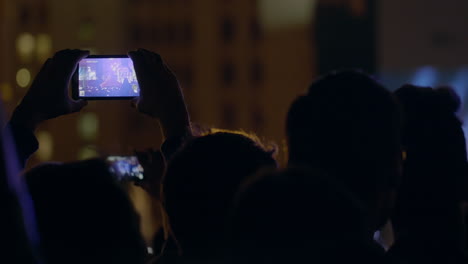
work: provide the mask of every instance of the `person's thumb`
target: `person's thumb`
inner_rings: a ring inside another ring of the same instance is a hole
[[[136,109],[138,105],[139,97],[136,97],[132,99],[131,102],[131,107]]]
[[[79,101],[75,101],[71,103],[71,107],[70,107],[71,109],[70,110],[72,113],[81,111],[81,109],[83,109],[87,104],[88,106],[88,102],[85,100],[77,100]]]

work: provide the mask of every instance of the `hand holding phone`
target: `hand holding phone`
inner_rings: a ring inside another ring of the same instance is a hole
[[[79,61],[83,58],[89,55],[89,51],[77,50],[68,50],[57,51],[54,56],[46,61],[37,75],[31,86],[19,105],[14,111],[11,122],[22,124],[25,127],[34,130],[38,124],[46,120],[60,116],[80,111],[88,102],[81,100],[71,100],[68,90],[70,81]]]
[[[93,55],[85,58],[80,61],[77,69],[73,77],[73,83],[72,87],[73,97],[77,99],[94,100],[114,100],[131,99],[140,96],[140,86],[138,82],[134,66],[132,61],[127,55],[112,55],[102,56]]]
[[[191,135],[190,119],[184,99],[182,90],[176,76],[168,67],[159,54],[142,49],[127,53],[134,63],[137,76],[140,82],[141,88],[141,95],[133,101],[134,105],[140,112],[150,116],[159,120],[165,137],[176,137],[184,135]]]

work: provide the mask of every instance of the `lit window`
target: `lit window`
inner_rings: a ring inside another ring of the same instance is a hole
[[[84,160],[96,158],[100,156],[98,152],[94,146],[85,146],[79,150],[77,157],[78,160]]]
[[[91,21],[86,21],[80,25],[78,32],[78,39],[82,41],[90,41],[94,39],[95,35],[96,32],[94,23]]]
[[[16,79],[17,83],[19,86],[24,88],[28,86],[31,80],[31,75],[29,70],[25,68],[23,68],[19,70],[16,75]]]
[[[37,37],[37,47],[36,52],[38,61],[44,61],[49,57],[51,56],[52,48],[52,41],[49,35],[47,34],[38,34]]]
[[[46,161],[51,159],[53,155],[53,138],[51,134],[49,132],[45,131],[39,131],[36,135],[37,139],[39,143],[39,148],[37,152],[37,157],[42,161]]]
[[[82,139],[87,141],[91,141],[96,139],[98,135],[99,125],[99,120],[96,114],[91,112],[89,112],[81,115],[78,120],[78,130],[79,134]]]
[[[36,45],[34,36],[32,34],[28,33],[23,33],[18,36],[16,44],[17,51],[20,57],[24,59],[29,59],[31,55],[32,55]]]
[[[13,98],[13,91],[12,86],[8,83],[3,83],[1,84],[0,85],[1,97],[4,102],[10,102]]]

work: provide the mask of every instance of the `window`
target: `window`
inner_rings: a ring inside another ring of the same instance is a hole
[[[222,81],[223,85],[227,86],[231,86],[234,82],[236,78],[236,71],[234,65],[231,63],[226,63],[222,66],[221,71]]]
[[[237,122],[237,118],[236,113],[234,106],[229,104],[225,104],[222,108],[222,123],[224,128],[233,129],[235,126]]]
[[[25,5],[23,5],[19,7],[19,13],[18,17],[20,21],[19,22],[20,25],[25,26],[29,23],[31,16],[31,14],[27,6]]]
[[[193,82],[193,73],[191,67],[187,66],[186,66],[183,71],[183,73],[182,80],[185,86],[185,87],[190,88],[192,86]]]
[[[38,12],[39,24],[43,26],[47,25],[48,19],[48,12],[47,5],[44,0],[39,5]]]
[[[168,24],[166,28],[167,40],[166,39],[168,45],[174,44],[177,40],[177,31],[176,27],[172,24]]]
[[[161,37],[161,33],[159,29],[156,25],[153,25],[150,29],[150,34],[149,38],[150,38],[152,43],[157,45],[158,43],[162,41]]]
[[[141,28],[137,25],[133,25],[131,29],[131,36],[133,40],[134,41],[136,42],[140,42],[142,39],[142,32]]]
[[[193,40],[193,28],[192,24],[188,21],[186,21],[183,26],[182,32],[183,36],[183,42],[186,44],[191,43]]]
[[[252,84],[260,84],[262,81],[263,83],[264,75],[264,71],[263,64],[257,60],[252,63],[250,73],[250,79]]]
[[[225,44],[233,42],[233,41],[235,37],[235,26],[231,18],[224,18],[221,24],[221,37],[224,44],[225,42]]]
[[[254,131],[257,132],[261,131],[263,128],[265,124],[265,119],[263,113],[263,112],[260,107],[256,106],[253,109],[251,117],[251,124]]]
[[[250,24],[250,31],[251,39],[254,41],[258,41],[261,39],[262,35],[262,34],[259,22],[257,18],[253,18]]]

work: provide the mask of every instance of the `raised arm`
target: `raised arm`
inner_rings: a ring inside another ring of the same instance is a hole
[[[75,50],[63,50],[56,53],[53,57],[48,59],[44,64],[21,102],[14,111],[9,124],[13,132],[13,136],[17,147],[20,160],[24,166],[27,160],[37,149],[38,145],[34,132],[38,125],[44,121],[68,114],[80,111],[88,102],[81,100],[75,101],[70,98],[68,90],[69,85],[72,75],[76,69],[78,62],[85,57],[89,55],[89,51]]]
[[[158,120],[167,143],[171,141],[177,140],[192,136],[189,114],[186,107],[182,90],[178,81],[175,75],[164,62],[160,55],[143,49],[135,51],[129,52],[129,56],[133,61],[141,91],[140,96],[133,101],[134,104],[139,111]]]

